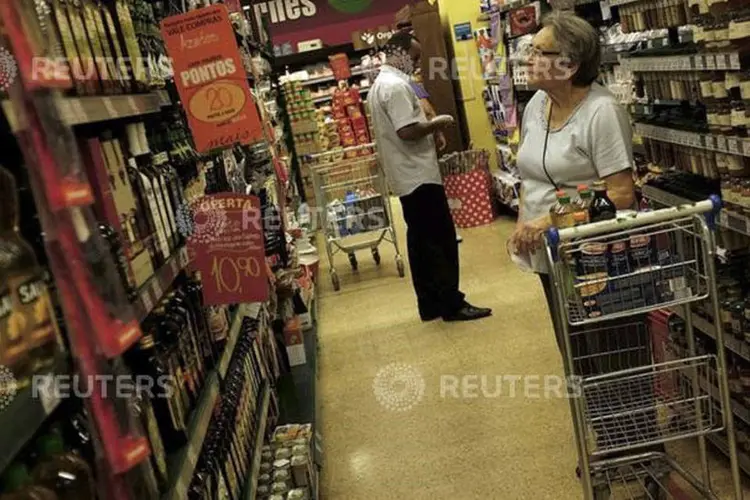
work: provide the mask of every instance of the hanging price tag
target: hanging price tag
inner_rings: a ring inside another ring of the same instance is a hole
[[[135,98],[129,95],[126,99],[127,108],[132,115],[135,115],[140,114],[140,111]]]
[[[153,295],[156,301],[160,301],[164,294],[161,284],[158,279],[154,279],[152,282],[152,289]]]
[[[150,295],[149,290],[144,290],[141,294],[141,302],[143,306],[145,312],[148,313],[153,310],[154,306],[153,302]]]
[[[741,68],[739,56],[740,55],[736,52],[729,54],[729,69],[736,70],[740,70]]]
[[[714,137],[716,144],[716,149],[721,152],[728,152],[728,149],[727,140],[725,136],[714,136]]]
[[[57,407],[60,402],[60,397],[57,377],[52,374],[48,374],[41,376],[41,380],[35,380],[35,388],[40,402],[46,415],[51,414]]]
[[[742,140],[742,154],[745,156],[750,156],[750,140]]]
[[[102,98],[102,103],[107,114],[107,117],[111,117],[113,118],[119,116],[111,98],[107,97]]]
[[[706,55],[705,57],[706,63],[706,67],[708,70],[712,70],[716,69],[716,60],[714,55]]]
[[[741,152],[739,142],[736,138],[727,138],[728,152],[731,154],[739,155]]]
[[[720,212],[719,219],[719,224],[724,227],[729,227],[728,215],[725,209]]]
[[[715,136],[714,136],[708,135],[710,136],[696,136],[699,138],[704,137],[705,143],[704,145],[699,144],[695,147],[713,150],[717,149],[716,148],[716,140]]]

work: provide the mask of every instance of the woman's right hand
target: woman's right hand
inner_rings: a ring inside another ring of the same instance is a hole
[[[519,221],[510,239],[511,247],[516,255],[529,254],[534,253],[542,247],[543,241],[543,234],[549,227],[548,217],[542,217],[542,218],[524,222]]]

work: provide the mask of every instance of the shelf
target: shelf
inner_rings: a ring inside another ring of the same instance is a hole
[[[300,84],[304,86],[310,86],[319,84],[324,83],[336,81],[336,78],[332,75],[308,80],[300,80]],[[351,70],[351,77],[359,76],[365,74],[366,70],[362,68]]]
[[[750,236],[750,218],[732,211],[725,208],[721,210],[718,221],[718,225],[724,228],[746,236]],[[645,185],[642,189],[643,196],[666,206],[676,206],[693,203],[692,201],[672,194],[649,185]]]
[[[188,261],[188,252],[186,247],[182,247],[171,256],[167,263],[162,266],[139,290],[138,297],[133,305],[136,310],[137,317],[141,323],[160,302],[163,296],[165,291],[169,289],[177,276],[187,265]]]
[[[168,92],[164,90],[157,90],[156,92],[145,94],[102,96],[80,97],[61,97],[54,100],[59,116],[65,125],[74,126],[149,114],[159,112],[163,106],[172,105]],[[3,101],[2,106],[11,127],[12,132],[18,132],[24,125],[16,118],[10,101]]]
[[[729,446],[726,440],[722,435],[716,434],[708,434],[706,439],[710,442],[720,451],[729,458]],[[746,474],[750,475],[750,457],[745,452],[738,450],[737,457],[738,455],[738,462],[740,467]]]
[[[748,361],[750,361],[750,346],[746,343],[738,340],[730,334],[726,333],[724,335],[724,343],[726,348],[735,354]],[[716,340],[716,334],[714,325],[703,318],[692,312],[691,314],[693,325],[695,329]],[[684,320],[684,316],[682,312],[679,308],[669,309]]]
[[[232,322],[227,344],[216,369],[209,376],[192,416],[188,427],[189,443],[181,450],[172,455],[169,459],[168,468],[169,476],[172,486],[163,498],[167,500],[171,499],[180,500],[187,498],[187,492],[195,469],[220,391],[221,380],[226,374],[238,339],[241,331],[242,320],[246,317],[257,317],[261,309],[261,303],[241,304]],[[267,383],[265,391],[269,392]]]
[[[642,123],[636,123],[634,132],[642,137],[665,142],[722,153],[750,157],[750,139],[717,135],[696,133]]]
[[[59,405],[61,401],[55,383],[55,377],[59,375],[66,375],[70,373],[69,360],[67,354],[61,353],[51,368],[34,376],[36,383],[21,390],[14,396],[7,407],[0,402],[0,443],[2,443],[2,453],[0,453],[0,472],[2,472],[33,437],[49,416]]]
[[[332,93],[331,95],[322,96],[317,98],[313,98],[313,103],[317,104],[325,102],[332,101],[333,97]],[[364,88],[360,88],[360,94],[367,94],[370,90],[371,87],[368,87]]]
[[[246,489],[245,500],[256,500],[257,484],[260,471],[262,449],[266,433],[266,429],[268,422],[268,412],[270,404],[270,389],[268,381],[265,381],[262,390],[262,403],[258,408],[259,413],[255,421],[259,422],[255,445],[253,449],[251,473],[248,479]]]
[[[212,372],[208,379],[199,399],[198,404],[192,415],[188,428],[189,442],[185,447],[171,456],[168,463],[168,473],[172,486],[163,499],[181,500],[187,498],[187,494],[193,475],[211,420],[220,392],[220,382],[217,372]],[[231,354],[225,351],[224,356]]]
[[[657,72],[690,71],[739,70],[741,69],[739,53],[735,52],[714,54],[709,53],[701,54],[653,57],[625,57],[621,58],[621,63],[624,69],[633,72]]]
[[[625,5],[638,2],[643,0],[609,0],[609,3],[610,7]]]
[[[261,308],[261,303],[253,303],[251,304],[240,304],[235,314],[228,334],[228,338],[225,350],[225,355],[223,355],[218,365],[218,372],[221,379],[224,379],[228,370],[232,358],[232,354],[241,333],[241,329],[244,318],[248,317],[256,319],[259,315]]]

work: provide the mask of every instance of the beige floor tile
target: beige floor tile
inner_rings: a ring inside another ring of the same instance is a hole
[[[336,256],[336,267],[341,279],[342,291],[332,291],[326,262],[321,265],[319,332],[321,346],[319,396],[325,462],[322,477],[322,497],[327,500],[487,500],[574,500],[582,497],[574,472],[577,459],[572,432],[568,400],[533,386],[549,377],[562,377],[562,368],[538,278],[518,271],[508,259],[505,243],[514,225],[508,220],[500,220],[489,226],[461,231],[462,287],[471,303],[495,308],[493,318],[468,324],[423,323],[419,320],[409,275],[403,279],[397,277],[392,245],[381,246],[382,266],[376,267],[367,252],[359,252],[360,272],[352,273],[344,253]],[[409,409],[396,412],[380,403],[372,386],[377,375],[406,373],[404,380],[411,382],[420,377],[424,385],[417,402],[407,387],[400,402]],[[496,396],[497,376],[530,376],[531,386],[516,385],[515,397],[510,394],[508,381],[502,385],[503,393]],[[728,495],[726,461],[717,455],[711,463],[722,495]],[[455,380],[481,384],[479,389],[468,388],[469,398],[455,398],[447,388]],[[694,444],[685,444],[677,451],[688,463],[695,462]],[[382,371],[394,363],[409,371]],[[401,243],[405,244],[403,225],[397,227]]]

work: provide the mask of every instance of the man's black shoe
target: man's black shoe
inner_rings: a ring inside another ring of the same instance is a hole
[[[442,316],[438,313],[436,314],[420,314],[420,317],[421,321],[426,322],[430,322],[435,320],[441,317]]]
[[[444,321],[450,322],[459,321],[469,321],[476,320],[488,317],[492,315],[492,310],[488,308],[478,308],[466,303],[459,309],[459,310],[452,314],[443,316]]]

